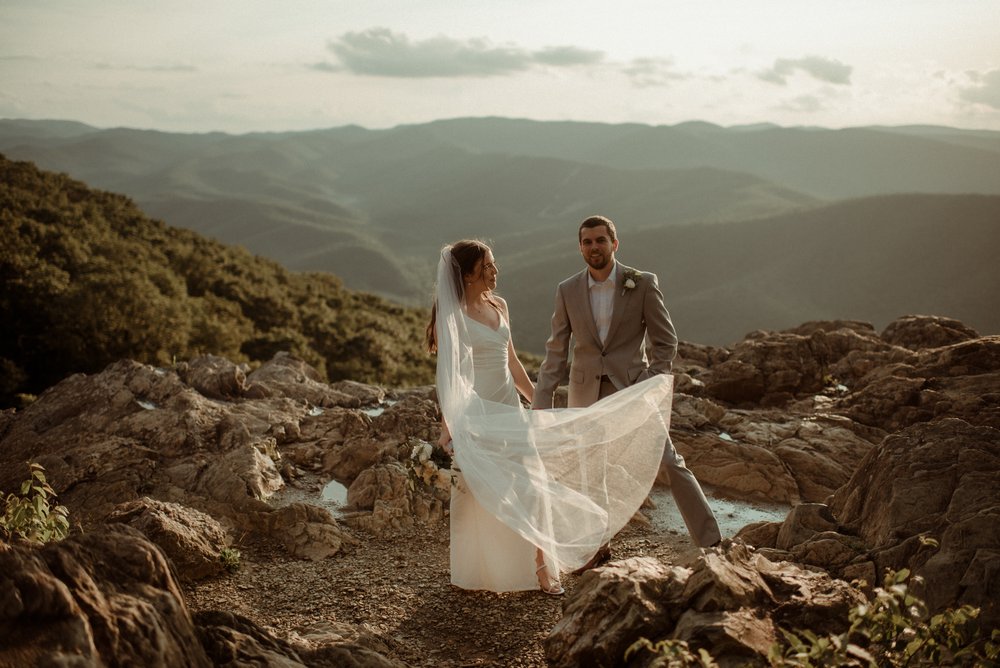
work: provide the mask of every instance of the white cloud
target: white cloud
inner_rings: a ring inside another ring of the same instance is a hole
[[[191,65],[153,65],[149,66],[127,65],[119,65],[102,62],[93,65],[93,69],[113,71],[129,71],[149,73],[193,73],[198,72],[198,68]]]
[[[636,58],[622,68],[622,72],[628,76],[635,87],[663,86],[675,81],[686,79],[689,76],[676,70],[672,59],[656,58]]]
[[[802,95],[786,101],[778,108],[782,110],[797,113],[804,113],[813,114],[824,110],[824,106],[820,98],[814,95]]]
[[[967,73],[974,85],[960,89],[960,97],[965,101],[988,106],[1000,110],[1000,68],[984,73],[972,71]]]
[[[406,35],[381,26],[360,32],[349,32],[329,44],[329,49],[338,57],[343,69],[358,74],[377,76],[409,78],[440,77],[483,77],[501,75],[527,70],[536,66],[569,67],[598,64],[604,57],[603,52],[570,46],[560,46],[531,51],[515,46],[496,46],[486,39],[460,40],[442,36],[414,42]],[[311,68],[329,71],[337,69],[335,65],[320,62]]]
[[[852,67],[835,60],[829,59],[819,56],[807,56],[799,59],[777,59],[772,67],[759,73],[758,77],[762,80],[781,85],[786,85],[788,77],[799,71],[803,72],[814,78],[828,83],[842,85],[849,85]]]

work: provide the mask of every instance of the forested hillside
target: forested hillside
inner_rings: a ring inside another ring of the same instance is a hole
[[[265,360],[284,349],[299,355],[334,380],[342,378],[400,386],[433,382],[433,360],[424,353],[421,345],[427,313],[423,310],[401,307],[376,296],[347,290],[337,276],[320,273],[292,273],[275,262],[150,219],[124,196],[93,190],[65,175],[44,172],[27,162],[13,162],[0,154],[0,322],[0,406],[15,404],[19,393],[38,393],[73,372],[94,372],[123,357],[161,365],[207,352],[251,363]]]

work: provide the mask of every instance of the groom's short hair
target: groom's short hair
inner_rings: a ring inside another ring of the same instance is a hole
[[[612,242],[616,241],[616,229],[614,223],[607,217],[597,215],[589,217],[582,222],[578,231],[578,241],[582,241],[582,230],[603,226],[607,228],[609,236]]]

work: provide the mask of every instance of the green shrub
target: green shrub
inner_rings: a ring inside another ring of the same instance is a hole
[[[32,475],[22,483],[19,495],[12,493],[6,497],[3,514],[0,518],[0,532],[7,541],[16,535],[33,542],[42,543],[61,540],[69,534],[68,510],[62,505],[52,505],[55,499],[55,492],[46,480],[43,466],[33,462],[29,466]]]
[[[977,619],[981,610],[968,604],[930,616],[925,603],[911,592],[910,583],[921,582],[917,575],[911,578],[908,568],[886,574],[883,587],[876,588],[870,600],[853,608],[849,614],[850,627],[840,635],[819,636],[807,630],[796,633],[783,631],[785,641],[772,646],[769,656],[772,667],[855,666],[878,668],[885,666],[970,666],[993,665],[1000,654],[1000,631],[994,630],[990,639],[983,639]]]
[[[241,552],[235,548],[225,547],[220,552],[220,560],[226,570],[230,573],[235,573],[240,569],[241,563]]]
[[[820,636],[808,630],[782,631],[785,640],[773,643],[767,658],[772,668],[860,667],[864,668],[961,666],[980,667],[1000,665],[1000,630],[993,629],[989,638],[984,638],[978,622],[980,609],[966,605],[930,616],[925,603],[911,592],[910,584],[921,580],[905,569],[886,574],[884,586],[875,589],[869,600],[853,608],[849,614],[849,628],[841,634]],[[662,668],[713,667],[718,665],[704,648],[694,653],[685,641],[669,639],[653,643],[644,637],[630,645],[624,656],[626,660],[643,649],[657,655],[649,665]]]
[[[624,654],[626,660],[643,649],[656,655],[650,664],[648,668],[718,668],[718,665],[708,651],[699,648],[697,655],[692,651],[686,641],[670,639],[662,640],[654,644],[646,638],[641,638],[629,647]]]
[[[0,322],[0,407],[21,406],[19,395],[39,393],[73,373],[96,373],[121,357],[161,366],[202,354],[217,354],[236,362],[263,363],[285,350],[308,362],[330,381],[345,379],[396,386],[432,384],[435,362],[421,348],[427,310],[402,307],[372,295],[349,290],[332,274],[288,272],[277,263],[147,218],[130,199],[91,189],[67,176],[45,172],[26,162],[13,162],[0,155]]]

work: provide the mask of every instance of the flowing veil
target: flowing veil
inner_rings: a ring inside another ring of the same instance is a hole
[[[474,391],[474,370],[471,343],[464,316],[461,274],[448,245],[442,251],[438,268],[436,297],[437,389],[442,413],[451,433],[456,461],[472,494],[479,504],[561,566],[569,568],[579,567],[628,522],[644,501],[656,477],[668,433],[673,385],[672,375],[657,375],[605,398],[587,408],[532,410],[482,399]]]

